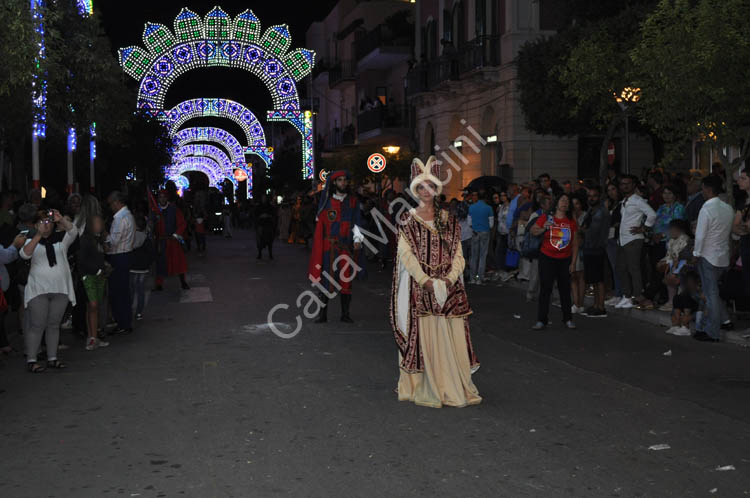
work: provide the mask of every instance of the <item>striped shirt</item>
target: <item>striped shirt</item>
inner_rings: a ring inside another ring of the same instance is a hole
[[[114,216],[113,221],[109,235],[106,240],[107,254],[117,254],[128,253],[133,250],[135,238],[135,221],[133,216],[127,207],[123,206]]]

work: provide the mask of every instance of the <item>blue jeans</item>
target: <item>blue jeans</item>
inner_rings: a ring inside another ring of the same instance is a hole
[[[472,235],[471,244],[471,277],[477,277],[481,280],[484,276],[486,267],[486,261],[489,244],[490,231],[485,232],[476,232]]]
[[[711,337],[715,339],[720,339],[720,327],[722,323],[728,319],[728,313],[724,303],[719,294],[719,281],[727,270],[727,267],[717,267],[708,262],[705,258],[700,257],[697,266],[701,281],[704,295],[706,299],[706,303],[701,322],[696,325],[696,329],[704,332]]]
[[[508,233],[504,234],[498,233],[496,238],[495,257],[495,262],[497,270],[505,270],[506,268],[505,262],[508,246]]]
[[[145,302],[145,279],[147,275],[146,273],[130,273],[130,299],[131,307],[134,299],[137,299],[136,310],[136,314],[142,314]]]
[[[129,277],[131,253],[122,253],[108,256],[108,260],[114,269],[109,277],[109,294],[112,311],[112,316],[120,328],[127,329],[132,328],[132,309],[129,300],[130,293],[129,288]]]

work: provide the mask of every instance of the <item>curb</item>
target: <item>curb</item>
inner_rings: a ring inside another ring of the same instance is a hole
[[[654,325],[667,328],[671,326],[671,321],[669,313],[653,310],[624,309],[624,310],[607,307],[607,313],[609,314],[622,316]],[[723,332],[724,342],[727,343],[738,345],[744,348],[750,348],[750,329],[744,330]],[[502,283],[502,286],[513,288],[517,290],[525,292],[527,287],[526,282],[521,282],[514,279]],[[552,303],[557,302],[553,298]],[[587,297],[586,300],[591,299]]]

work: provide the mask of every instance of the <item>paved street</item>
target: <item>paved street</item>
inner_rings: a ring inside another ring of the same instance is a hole
[[[279,339],[264,326],[269,308],[287,302],[292,308],[278,313],[275,320],[293,325],[296,298],[305,288],[307,254],[303,247],[277,243],[276,261],[255,261],[254,240],[244,231],[232,240],[210,238],[207,258],[190,257],[193,290],[182,296],[174,279],[163,293],[150,296],[146,317],[131,336],[113,339],[109,349],[87,354],[79,343],[65,354],[69,369],[32,376],[23,370],[21,356],[7,359],[0,377],[0,498],[157,497],[561,497],[750,497],[750,351],[728,344],[707,344],[663,334],[663,329],[618,317],[601,320],[578,318],[579,331],[560,328],[559,308],[551,311],[557,325],[543,332],[531,332],[535,309],[517,289],[488,287],[470,288],[473,339],[483,368],[473,377],[485,401],[477,407],[430,409],[396,401],[397,358],[387,313],[391,274],[371,270],[368,282],[355,286],[353,326],[338,323],[339,301],[333,301],[327,327],[305,321],[302,332],[291,340]]]

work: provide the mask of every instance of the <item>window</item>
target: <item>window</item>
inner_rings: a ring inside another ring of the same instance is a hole
[[[481,37],[488,33],[486,31],[487,5],[487,0],[475,0],[475,34],[477,38]]]
[[[453,21],[451,12],[447,10],[443,10],[443,41],[448,42],[453,42]]]
[[[452,33],[454,46],[459,47],[463,45],[466,41],[465,19],[464,17],[463,2],[458,1],[454,4],[452,16],[453,26]]]

